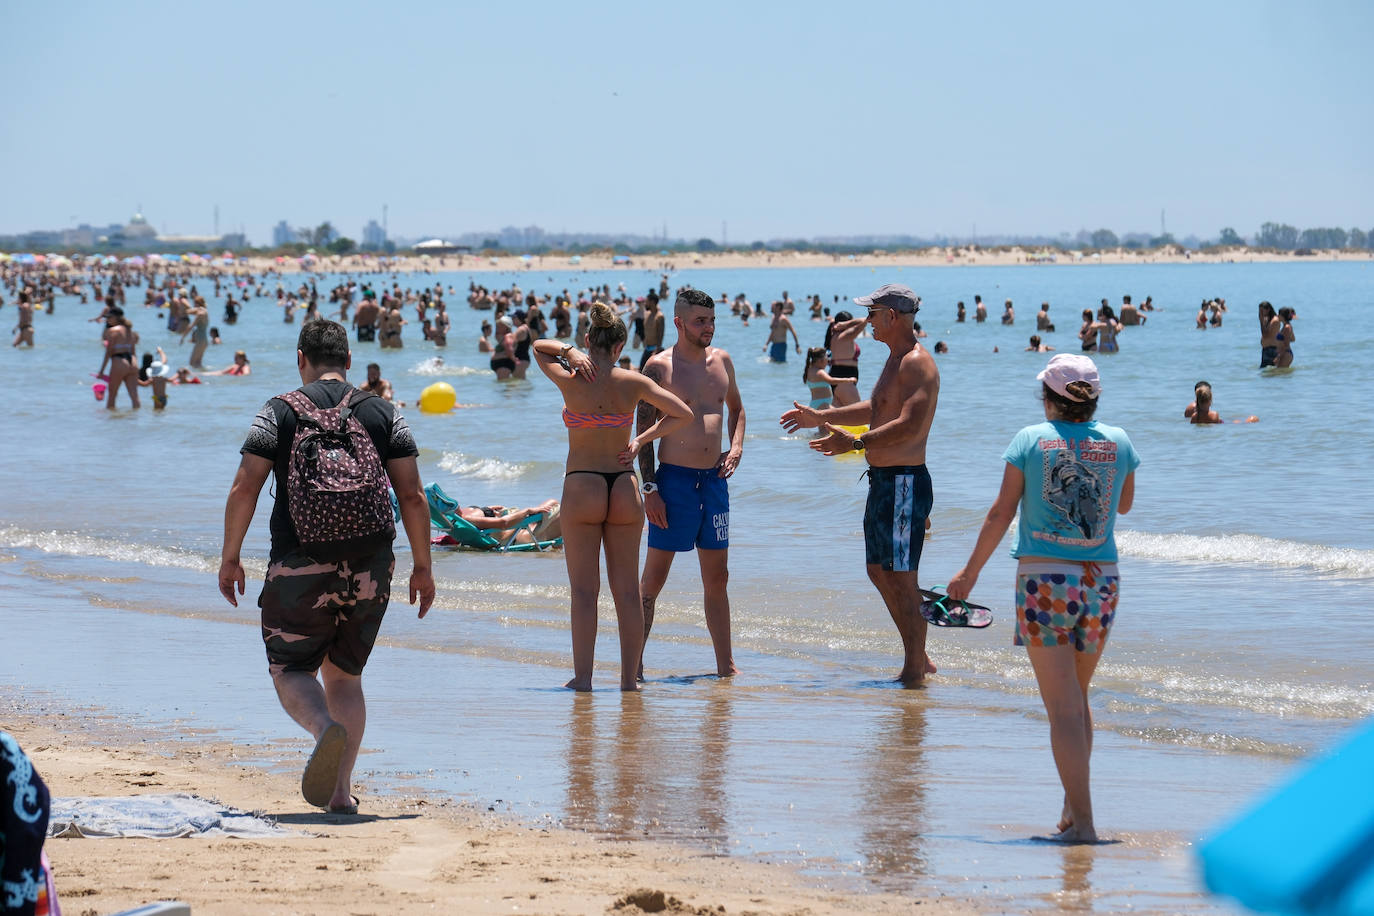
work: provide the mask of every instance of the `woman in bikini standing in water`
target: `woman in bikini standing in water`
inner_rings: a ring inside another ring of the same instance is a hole
[[[574,677],[565,686],[580,691],[591,691],[600,585],[600,555],[604,544],[608,578],[617,613],[621,654],[621,690],[638,690],[636,679],[644,638],[644,622],[639,580],[639,555],[645,515],[632,463],[642,446],[689,423],[693,414],[686,404],[642,374],[614,367],[627,340],[626,326],[609,306],[598,301],[592,305],[587,354],[553,339],[539,339],[531,346],[539,367],[561,389],[565,402],[563,421],[568,430],[569,446],[562,500],[562,534],[570,584]],[[641,399],[657,408],[663,416],[640,436],[631,436],[636,406]]]
[[[118,306],[109,306],[106,317],[107,325],[102,337],[106,349],[97,375],[104,375],[108,364],[109,370],[107,408],[113,410],[120,385],[127,387],[133,408],[141,407],[137,391],[138,383],[138,368],[135,362],[135,351],[139,337],[132,329],[131,324]]]

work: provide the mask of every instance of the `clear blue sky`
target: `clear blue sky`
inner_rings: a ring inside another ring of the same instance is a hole
[[[1266,219],[1307,226],[1374,227],[1374,4],[1363,2],[950,3],[862,2],[350,3],[6,2],[0,3],[0,165],[5,176],[0,232],[124,221],[139,203],[160,232],[208,234],[218,203],[223,231],[243,225],[254,243],[266,243],[277,219],[304,226],[330,220],[351,238],[388,203],[392,235],[443,234],[533,224],[555,231],[627,231],[719,239],[724,220],[731,240],[861,233],[1052,233],[1099,228],[1158,231],[1161,208],[1174,234],[1213,237],[1224,224],[1250,235]]]

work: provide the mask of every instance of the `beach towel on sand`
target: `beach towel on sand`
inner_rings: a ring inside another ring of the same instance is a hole
[[[64,838],[121,837],[171,838],[195,836],[232,836],[244,838],[269,838],[295,835],[295,832],[277,826],[269,820],[192,795],[173,794],[118,797],[53,798],[47,836]]]

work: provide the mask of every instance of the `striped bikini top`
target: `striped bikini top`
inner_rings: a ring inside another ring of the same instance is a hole
[[[634,422],[634,412],[619,414],[581,413],[572,411],[565,407],[562,414],[564,423],[567,428],[623,428],[628,427]]]

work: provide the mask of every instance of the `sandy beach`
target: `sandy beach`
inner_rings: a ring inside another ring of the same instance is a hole
[[[1122,249],[1089,253],[1016,247],[987,248],[953,247],[894,252],[878,250],[863,254],[845,255],[796,250],[693,252],[629,256],[629,262],[617,261],[612,253],[526,255],[522,254],[484,255],[480,253],[423,254],[410,250],[400,250],[383,262],[375,254],[319,255],[304,262],[298,257],[249,255],[232,268],[216,259],[213,264],[187,262],[177,266],[196,275],[246,269],[258,275],[269,270],[284,273],[428,272],[447,271],[479,272],[592,271],[637,272],[647,270],[676,271],[686,269],[715,270],[765,269],[786,270],[831,267],[868,267],[874,269],[949,267],[1140,265],[1163,264],[1267,264],[1297,262],[1374,261],[1374,251],[1324,250],[1305,256],[1269,250],[1231,249],[1202,252],[1177,249]]]
[[[653,841],[620,842],[573,830],[520,825],[485,811],[419,795],[367,797],[357,817],[325,815],[300,799],[296,774],[262,767],[283,749],[229,743],[209,737],[203,744],[188,734],[132,733],[115,717],[46,709],[40,716],[5,709],[5,726],[26,750],[55,797],[190,793],[247,811],[262,812],[300,836],[268,841],[229,838],[139,839],[51,839],[47,845],[65,912],[79,916],[110,913],[164,898],[186,902],[196,914],[238,914],[250,909],[262,914],[411,913],[427,912],[573,914],[661,912],[672,914],[781,914],[908,913],[920,903],[922,912],[951,916],[978,911],[969,900],[915,900],[890,894],[824,887],[782,866],[764,865]]]

